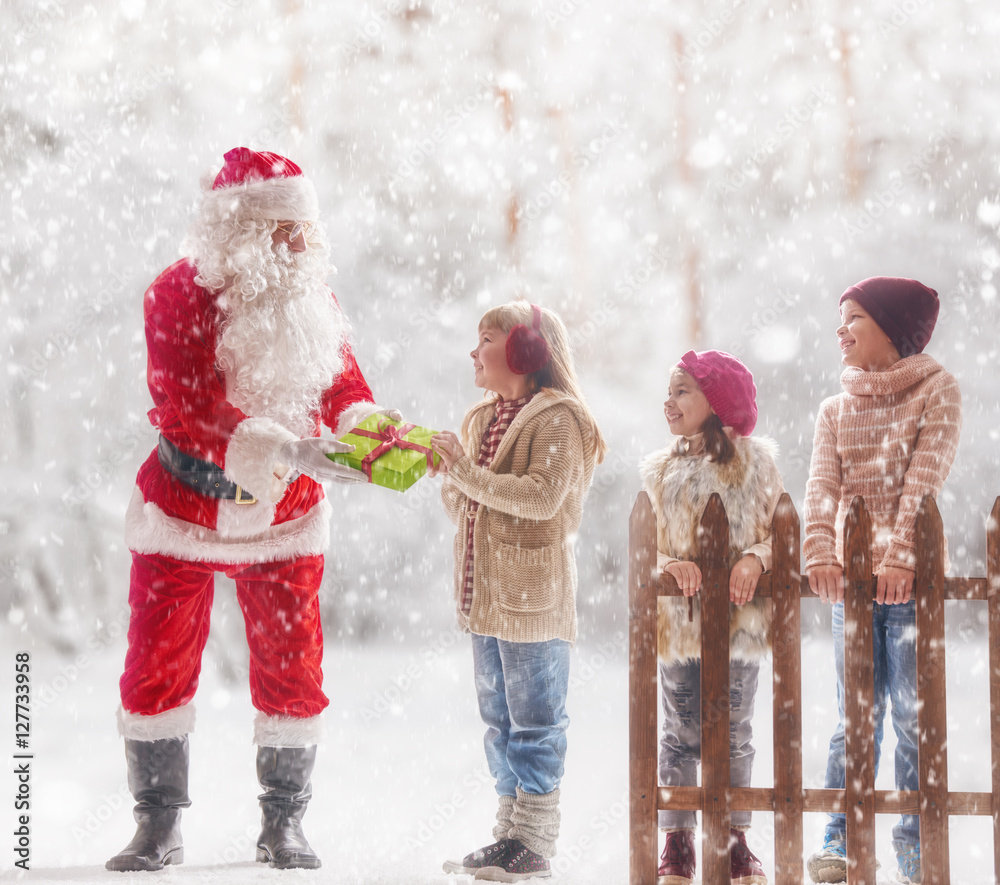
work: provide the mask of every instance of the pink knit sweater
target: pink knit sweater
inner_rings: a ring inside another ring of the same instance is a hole
[[[870,372],[848,367],[840,377],[845,392],[829,398],[820,405],[805,501],[805,538],[803,549],[807,567],[843,563],[843,523],[853,497],[863,496],[872,522],[873,542],[873,567],[889,566],[913,569],[916,513],[924,494],[937,496],[955,458],[961,425],[961,397],[956,379],[927,354],[917,354],[900,360],[886,371]]]

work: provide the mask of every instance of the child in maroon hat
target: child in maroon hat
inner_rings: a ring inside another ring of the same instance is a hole
[[[750,436],[757,420],[756,391],[751,373],[737,358],[719,351],[687,352],[671,372],[664,412],[675,443],[647,457],[640,470],[657,519],[658,569],[673,576],[686,597],[661,597],[658,608],[658,654],[664,721],[660,750],[660,782],[666,786],[696,785],[701,745],[700,714],[700,608],[697,595],[702,577],[697,563],[699,523],[711,494],[719,493],[730,521],[730,660],[731,786],[749,786],[753,759],[752,720],[760,660],[770,648],[771,610],[766,601],[753,598],[758,578],[771,564],[771,520],[783,487],[775,462],[777,448],[772,440]],[[659,825],[667,834],[659,868],[660,881],[680,885],[695,879],[694,811],[660,810]],[[730,849],[732,881],[748,885],[767,885],[763,869],[745,842],[751,812],[733,812]]]
[[[938,317],[938,293],[915,280],[876,276],[848,288],[841,297],[838,338],[845,368],[840,380],[845,391],[824,401],[819,410],[805,503],[805,537],[803,548],[810,587],[825,602],[834,603],[833,626],[840,722],[830,743],[825,787],[835,789],[845,785],[843,650],[843,529],[845,515],[855,495],[863,496],[872,522],[872,550],[877,586],[873,615],[875,762],[877,772],[886,705],[891,695],[893,726],[898,738],[895,763],[896,789],[918,789],[918,740],[914,580],[916,515],[923,496],[938,494],[955,458],[961,423],[961,397],[956,379],[924,351]],[[847,878],[845,815],[830,814],[823,848],[807,860],[812,882],[839,882]],[[918,816],[903,815],[892,833],[898,863],[896,882],[921,883]]]

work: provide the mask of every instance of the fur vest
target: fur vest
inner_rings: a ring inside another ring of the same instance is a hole
[[[763,438],[735,438],[736,455],[724,465],[699,456],[683,455],[673,445],[650,455],[641,466],[643,486],[650,498],[657,520],[657,545],[661,560],[665,557],[692,561],[697,559],[699,522],[712,493],[720,494],[730,525],[730,566],[747,553],[757,554],[767,571],[771,565],[771,520],[783,487],[775,462],[778,446],[771,440]],[[693,616],[689,619],[689,601],[683,597],[660,597],[658,601],[658,654],[663,661],[672,662],[700,658],[700,602],[698,593],[693,598]],[[730,604],[730,658],[754,661],[764,656],[770,648],[771,618],[770,599],[755,599],[741,606]]]

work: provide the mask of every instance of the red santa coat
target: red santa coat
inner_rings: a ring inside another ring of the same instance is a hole
[[[216,367],[216,343],[222,315],[216,295],[195,283],[196,267],[187,259],[175,263],[158,277],[145,293],[144,310],[148,357],[147,381],[155,406],[148,412],[151,423],[172,443],[187,454],[222,466],[228,478],[258,499],[254,505],[204,496],[175,478],[161,466],[155,449],[141,467],[126,518],[126,540],[130,549],[143,554],[159,553],[189,560],[234,563],[275,561],[324,552],[328,544],[329,507],[320,484],[303,475],[287,485],[272,475],[282,443],[298,437],[268,418],[248,416],[226,400],[226,381]],[[322,423],[338,437],[376,410],[373,397],[348,344],[343,344],[343,369],[322,397],[314,435],[319,436]]]

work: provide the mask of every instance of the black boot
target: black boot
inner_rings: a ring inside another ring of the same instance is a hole
[[[168,864],[183,863],[183,849],[180,828],[181,808],[189,807],[188,786],[189,745],[187,735],[177,738],[149,741],[125,740],[129,788],[136,802],[133,814],[138,826],[134,837],[124,850],[106,863],[106,869],[113,871],[158,871]]]
[[[310,779],[316,756],[316,746],[302,748],[257,747],[257,772],[259,781],[265,792],[259,796],[262,813],[262,830],[257,843],[256,860],[279,869],[318,869],[322,864],[303,835],[301,822],[312,794]]]

